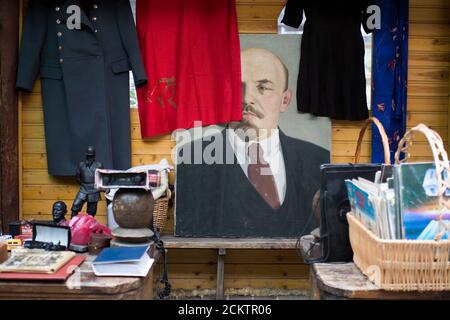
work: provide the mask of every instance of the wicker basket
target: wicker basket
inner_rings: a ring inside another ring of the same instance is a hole
[[[435,291],[450,290],[450,264],[449,259],[450,241],[437,239],[436,241],[392,240],[382,240],[370,231],[351,214],[348,215],[350,243],[354,252],[354,261],[358,268],[376,285],[385,290],[396,291]],[[439,173],[449,168],[447,155],[444,149],[442,140],[437,133],[423,125],[419,125],[407,132],[399,145],[399,149],[396,154],[396,163],[400,163],[400,152],[406,152],[406,160],[410,158],[409,148],[412,144],[412,140],[415,132],[420,132],[424,134],[430,144],[436,164],[438,179],[440,186],[439,196],[441,208],[448,207],[443,195],[448,186]]]
[[[438,291],[450,289],[450,268],[449,257],[450,241],[423,241],[401,240],[383,240],[377,237],[356,219],[352,214],[348,214],[350,241],[354,254],[353,260],[357,267],[376,285],[384,290],[397,291]]]
[[[171,198],[171,191],[167,189],[166,195],[160,198],[155,201],[153,216],[153,224],[154,230],[159,232],[160,234],[165,228],[168,220],[169,202]]]

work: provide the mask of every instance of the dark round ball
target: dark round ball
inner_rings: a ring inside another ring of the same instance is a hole
[[[120,227],[132,229],[147,228],[151,225],[153,217],[154,201],[151,191],[147,191],[142,189],[119,189],[114,196],[112,208],[115,220]]]

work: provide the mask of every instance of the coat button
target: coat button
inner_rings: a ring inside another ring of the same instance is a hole
[[[59,61],[61,63],[65,62],[63,61],[65,60],[61,58]]]
[[[59,37],[63,36],[62,35],[62,32],[58,32],[57,35]]]
[[[94,4],[93,7],[94,9],[98,9],[98,5],[96,4]]]
[[[58,50],[60,51],[64,48],[62,46],[58,46]]]
[[[61,24],[61,20],[59,19],[57,19],[56,22],[57,24]]]
[[[92,19],[93,21],[97,21],[97,17],[93,17]]]
[[[98,33],[98,30],[96,29],[93,31],[96,33]]]
[[[55,11],[59,12],[60,11],[60,7],[56,7],[55,10]]]

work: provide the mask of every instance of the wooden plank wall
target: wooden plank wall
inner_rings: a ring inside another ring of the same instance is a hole
[[[0,232],[6,232],[8,224],[13,221],[17,220],[19,208],[19,157],[18,114],[16,110],[18,102],[18,95],[14,87],[18,50],[18,45],[16,41],[19,33],[19,16],[20,7],[18,2],[4,0],[0,0],[0,39],[2,39],[0,46],[0,152]]]
[[[423,122],[438,130],[447,142],[449,98],[450,0],[410,0],[410,64],[408,127]],[[47,173],[42,108],[39,82],[30,94],[23,95],[20,127],[22,139],[22,149],[21,213],[23,218],[50,219],[50,209],[55,200],[65,200],[70,207],[78,187],[71,178],[62,179],[50,177]],[[302,292],[308,288],[308,268],[301,263],[294,250],[280,251],[261,251],[237,250],[228,252],[226,257],[225,276],[225,285],[228,294],[245,294],[260,295],[283,294],[287,289]],[[216,254],[213,250],[171,250],[169,254],[169,276],[176,294],[201,295],[212,294],[215,286]],[[239,29],[241,33],[275,33],[277,29],[276,20],[285,0],[238,0]],[[174,145],[169,136],[162,137],[146,141],[141,141],[138,117],[136,110],[132,110],[132,137],[133,165],[154,163],[163,158],[170,159],[171,149]],[[334,162],[350,162],[355,149],[360,123],[338,122],[334,121],[333,126],[332,158]],[[415,145],[414,154],[418,160],[429,159],[427,147],[422,137],[417,136],[420,143]],[[370,161],[370,133],[367,133],[362,150],[362,161]],[[99,205],[99,221],[106,223],[105,203]],[[171,212],[166,233],[173,233],[173,212]]]
[[[408,113],[407,126],[411,127],[420,123],[425,123],[440,133],[448,147],[449,101],[450,19],[450,0],[411,0],[410,9],[409,74]],[[414,146],[413,155],[417,160],[428,160],[429,148],[421,136],[417,136],[418,141],[420,137],[422,142]]]

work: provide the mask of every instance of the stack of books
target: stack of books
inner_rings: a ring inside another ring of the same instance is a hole
[[[387,179],[387,182],[383,183],[377,178],[373,182],[361,178],[357,179],[346,180],[346,186],[353,214],[372,232],[382,239],[433,240],[438,234],[442,235],[441,240],[449,239],[450,220],[450,210],[440,207],[438,193],[438,182],[434,163],[407,163],[393,166],[393,176]],[[445,171],[441,178],[449,181],[448,175]],[[444,197],[450,198],[450,190],[446,190]]]
[[[353,214],[372,232],[382,239],[399,239],[400,236],[398,228],[398,218],[395,207],[395,191],[389,187],[388,183],[380,183],[372,182],[362,178],[346,180],[346,185]]]
[[[135,247],[127,247],[105,248],[93,262],[92,267],[95,275],[98,276],[144,277],[146,277],[155,260],[148,255],[149,246],[137,246]]]

